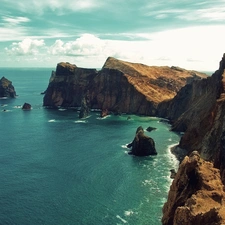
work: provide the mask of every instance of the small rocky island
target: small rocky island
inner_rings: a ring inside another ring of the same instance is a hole
[[[137,128],[135,137],[132,143],[128,144],[127,147],[132,149],[131,150],[129,153],[129,154],[137,156],[142,156],[157,155],[156,149],[155,148],[155,144],[154,140],[150,137],[146,136],[144,133],[143,127],[141,126]]]
[[[13,85],[11,84],[13,83],[4,77],[3,76],[0,80],[0,98],[15,98],[16,96],[16,92]]]

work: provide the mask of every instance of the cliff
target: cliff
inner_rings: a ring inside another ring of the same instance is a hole
[[[178,146],[179,150],[185,149],[189,153],[195,150],[198,151],[203,159],[214,162],[216,167],[221,168],[221,173],[223,181],[225,181],[224,169],[225,167],[225,146],[224,144],[225,126],[224,122],[225,118],[225,71],[224,73],[225,65],[225,54],[220,63],[219,69],[211,76],[206,79],[196,80],[182,88],[180,90],[173,100],[161,103],[158,109],[160,111],[159,116],[166,117],[171,120],[173,125],[172,129],[175,131],[184,132],[182,137]]]
[[[128,113],[148,115],[157,115],[157,107],[160,102],[172,99],[183,86],[195,80],[199,80],[207,75],[192,71],[185,70],[177,67],[161,67],[149,66],[141,64],[127,62],[110,57],[109,57],[100,71],[93,69],[80,68],[74,65],[67,63],[60,63],[57,65],[56,72],[53,72],[45,95],[43,105],[49,107],[80,107],[83,98],[85,98],[88,94],[89,104],[92,109],[105,109],[117,113]]]
[[[164,225],[187,224],[225,224],[224,190],[225,178],[225,85],[225,54],[220,62],[219,69],[210,77],[191,83],[180,89],[176,96],[173,100],[162,102],[159,107],[160,115],[169,118],[172,122],[173,126],[173,130],[185,132],[176,148],[176,153],[180,154],[183,152],[191,157],[185,157],[181,164],[178,172],[170,188],[168,199],[164,206],[163,213],[164,215],[162,220]],[[191,155],[194,150],[200,155],[198,157]]]
[[[162,224],[165,225],[203,225],[216,225],[225,224],[225,197],[224,186],[221,181],[220,173],[218,169],[214,168],[212,163],[203,160],[197,152],[192,152],[189,158],[187,155],[182,162],[170,188],[170,190],[167,203],[163,206],[163,213]]]
[[[0,80],[0,97],[14,98],[16,97],[16,93],[13,85],[11,84],[13,83],[4,77],[3,76]]]

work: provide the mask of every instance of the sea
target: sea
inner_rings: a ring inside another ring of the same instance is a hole
[[[99,118],[99,111],[92,111],[89,117],[81,120],[78,116],[79,112],[74,109],[47,109],[43,107],[43,97],[41,93],[45,91],[48,85],[52,68],[0,68],[0,79],[3,75],[12,82],[18,96],[14,99],[0,99],[0,225],[161,225],[162,208],[167,199],[169,188],[172,182],[170,175],[170,169],[177,169],[179,164],[175,156],[171,154],[170,148],[179,142],[180,135],[170,131],[170,124],[161,118],[123,114],[119,116],[111,115],[104,118]],[[144,133],[154,139],[158,156],[138,157],[129,155],[126,145],[132,141],[138,126],[145,128],[152,127],[157,129],[149,132]],[[30,111],[22,111],[22,106],[25,102],[31,104],[32,108]]]

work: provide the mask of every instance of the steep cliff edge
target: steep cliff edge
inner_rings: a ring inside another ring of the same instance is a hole
[[[53,107],[80,107],[83,98],[88,94],[89,103],[90,107],[96,109],[106,109],[113,112],[120,113],[130,113],[148,115],[156,115],[158,105],[161,101],[172,99],[181,88],[188,83],[194,80],[198,80],[206,76],[205,75],[194,71],[190,71],[175,67],[157,67],[134,63],[127,62],[110,57],[109,57],[100,71],[93,69],[80,68],[74,65],[67,63],[60,63],[57,65],[56,72],[53,72],[44,99],[44,106]]]
[[[224,185],[225,183],[225,54],[224,54],[218,70],[210,77],[192,83],[182,88],[173,100],[161,103],[159,109],[162,116],[167,117],[173,122],[173,130],[184,132],[179,144],[176,152],[180,153],[186,150],[190,158],[186,156],[181,164],[178,172],[170,188],[168,199],[164,206],[162,220],[164,225],[175,225],[182,224],[186,225],[197,224],[205,224],[214,225],[225,224],[225,197],[224,193],[225,189]],[[195,150],[195,154],[191,153]]]
[[[225,147],[224,143],[225,127],[225,84],[225,54],[220,63],[219,69],[211,76],[206,79],[193,81],[191,84],[187,85],[181,89],[173,100],[161,103],[159,107],[160,116],[166,117],[173,121],[173,130],[178,131],[185,132],[180,141],[179,146],[178,146],[181,152],[183,148],[189,153],[195,150],[198,151],[203,159],[214,162],[216,167],[221,168],[221,173],[223,181],[225,182],[225,176],[224,172],[225,164]]]
[[[222,184],[219,170],[214,168],[212,163],[203,160],[197,152],[192,152],[190,157],[186,156],[180,165],[178,172],[174,179],[169,192],[168,199],[167,203],[163,206],[163,212],[162,225],[203,225],[218,225],[225,224],[225,194],[224,185]]]

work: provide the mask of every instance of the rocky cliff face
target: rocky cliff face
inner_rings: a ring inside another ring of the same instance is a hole
[[[181,165],[169,192],[168,200],[164,207],[163,211],[164,215],[162,220],[164,225],[187,224],[225,224],[225,210],[224,199],[225,169],[225,78],[225,54],[220,63],[219,69],[210,77],[192,83],[182,88],[173,100],[161,103],[159,107],[161,115],[167,117],[173,121],[173,130],[184,132],[179,144],[176,152],[181,152],[187,149],[187,155],[191,154],[190,158],[185,157]],[[198,156],[192,154],[192,150],[197,150]]]
[[[222,184],[219,170],[214,168],[212,163],[203,160],[197,152],[193,152],[190,157],[186,156],[180,165],[178,172],[170,188],[170,190],[167,203],[164,205],[163,212],[162,225],[203,225],[218,225],[225,224],[225,198],[224,185]]]
[[[111,57],[109,57],[100,71],[96,71],[95,69],[86,69],[77,67],[68,63],[60,63],[57,65],[56,72],[53,72],[44,99],[44,106],[53,107],[80,107],[83,98],[88,94],[89,104],[91,108],[106,110],[118,113],[130,113],[148,115],[156,115],[158,105],[161,101],[172,99],[181,88],[186,84],[194,80],[198,80],[205,76],[203,74],[192,71],[188,71],[177,67],[152,67],[141,64],[125,62]]]
[[[224,124],[225,116],[225,71],[224,73],[225,65],[225,56],[223,56],[219,68],[212,76],[205,79],[193,81],[191,84],[187,85],[181,89],[173,100],[161,103],[159,107],[160,115],[164,117],[168,117],[173,123],[173,130],[185,132],[181,139],[178,147],[181,149],[186,149],[190,154],[194,149],[198,151],[203,159],[214,162],[216,166],[222,168],[221,173],[223,180],[225,181],[224,173],[225,161],[225,154],[224,145],[223,141],[225,132],[225,122]]]
[[[0,97],[5,97],[14,98],[16,97],[16,93],[13,85],[11,84],[13,83],[4,77],[3,76],[0,80]]]

